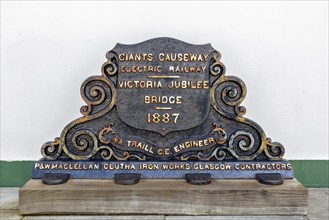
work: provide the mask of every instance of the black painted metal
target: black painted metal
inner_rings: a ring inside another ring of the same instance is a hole
[[[70,174],[64,173],[45,173],[42,178],[42,183],[48,185],[54,185],[63,184],[67,182],[70,177]]]
[[[81,95],[86,104],[80,110],[83,116],[68,124],[63,130],[60,137],[43,145],[41,150],[43,157],[47,160],[68,161],[123,161],[124,165],[130,162],[156,162],[179,162],[183,163],[208,161],[212,162],[229,161],[281,161],[285,151],[283,145],[268,138],[261,127],[253,121],[244,117],[246,110],[241,104],[246,96],[246,87],[242,80],[234,76],[226,75],[224,64],[220,60],[221,54],[209,44],[201,45],[196,45],[170,38],[158,38],[131,45],[118,44],[106,54],[107,60],[102,67],[102,75],[92,76],[83,82],[81,88]],[[143,168],[142,173],[147,176],[168,176],[168,174],[151,174]],[[67,170],[77,176],[82,176],[78,171]],[[181,170],[177,170],[172,176],[181,176]],[[113,176],[113,173],[106,175],[102,173],[96,176]],[[243,177],[249,174],[238,174]],[[289,171],[289,178],[293,171]],[[186,170],[184,175],[190,171]],[[110,171],[116,173],[120,171]],[[39,173],[44,171],[35,171]]]
[[[209,173],[187,173],[186,175],[186,179],[188,183],[195,185],[203,185],[210,184],[211,182],[211,174]]]
[[[284,180],[284,179],[280,173],[258,173],[260,174],[256,174],[256,178],[260,183],[268,185],[279,185],[283,184]]]
[[[130,185],[137,184],[141,178],[141,174],[135,173],[117,173],[114,175],[114,179],[116,184],[125,185]]]
[[[63,131],[61,137],[45,144],[42,149],[43,154],[46,159],[62,159],[71,158],[77,160],[93,159],[118,160],[229,160],[235,159],[240,160],[266,159],[273,160],[281,159],[284,153],[284,149],[282,145],[276,142],[272,143],[259,125],[243,116],[246,111],[244,107],[240,105],[246,95],[246,88],[243,82],[237,77],[225,75],[225,67],[220,61],[221,55],[210,44],[202,45],[194,45],[170,38],[157,38],[137,44],[129,45],[117,44],[114,49],[107,53],[108,60],[102,67],[103,76],[91,76],[82,84],[81,94],[87,105],[82,107],[81,111],[84,116],[70,123]],[[168,97],[181,97],[181,104],[145,103],[145,96]],[[206,82],[205,88],[185,88],[169,89],[169,85],[182,82],[191,82],[195,86],[197,82]],[[201,68],[204,72],[194,72],[190,73],[182,72],[184,68]],[[147,81],[151,82],[152,88],[141,88],[142,81],[145,85]],[[187,57],[186,61],[177,61],[183,55]],[[200,56],[199,60],[192,60],[191,55]],[[142,66],[142,72],[132,72],[135,65],[135,71]],[[131,82],[131,89],[124,86],[126,82]],[[176,59],[176,61],[160,61],[167,57],[171,60]],[[161,66],[161,72],[154,71],[157,66]],[[153,85],[159,83],[163,84],[160,89]],[[171,72],[171,68],[178,68],[179,72]],[[156,110],[163,107],[172,108],[169,110]],[[137,53],[141,56],[137,62],[135,57]],[[153,71],[148,71],[147,67],[153,67]],[[208,143],[212,137],[216,142]],[[127,141],[135,141],[133,146]],[[152,54],[152,59],[148,58]]]

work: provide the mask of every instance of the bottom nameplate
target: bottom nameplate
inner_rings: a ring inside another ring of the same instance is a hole
[[[40,160],[35,163],[32,173],[32,178],[36,179],[43,177],[45,173],[66,173],[70,174],[70,178],[90,178],[94,179],[103,178],[113,178],[116,173],[137,173],[141,174],[141,178],[185,178],[186,173],[210,173],[212,178],[223,178],[227,179],[232,178],[255,178],[258,173],[280,173],[284,179],[294,178],[292,166],[289,162],[284,160],[280,161],[263,161],[242,162],[244,161],[234,162],[223,161],[217,162],[209,162],[195,161],[177,162],[173,161],[165,162],[137,162],[127,161],[123,162],[117,161],[57,161]]]

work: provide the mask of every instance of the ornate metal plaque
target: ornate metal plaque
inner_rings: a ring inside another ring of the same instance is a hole
[[[284,154],[284,148],[280,143],[271,141],[258,124],[244,117],[246,110],[241,104],[246,95],[246,87],[242,80],[234,76],[225,75],[225,66],[220,62],[221,54],[209,45],[194,45],[170,38],[156,38],[141,43],[129,45],[118,44],[106,54],[107,60],[102,67],[102,74],[90,77],[83,82],[81,88],[81,96],[87,105],[81,107],[82,117],[75,120],[65,127],[60,137],[43,145],[41,151],[44,158],[36,163],[33,173],[33,178],[41,178],[47,172],[71,174],[71,178],[111,178],[117,173],[140,173],[142,178],[183,178],[188,173],[211,173],[213,178],[255,178],[256,173],[279,173],[285,178],[293,178],[292,166],[282,158]]]

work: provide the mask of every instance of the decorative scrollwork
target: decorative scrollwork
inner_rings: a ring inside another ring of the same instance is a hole
[[[283,156],[285,152],[285,150],[282,144],[278,142],[271,142],[273,141],[269,138],[267,138],[266,143],[267,143],[266,147],[264,151],[265,151],[265,155],[270,159],[281,159]]]
[[[50,141],[45,143],[41,148],[41,153],[43,157],[50,160],[54,160],[58,158],[62,152],[62,147],[61,143],[60,138],[56,137],[54,141]]]
[[[199,152],[191,154],[186,154],[186,153],[181,155],[180,158],[181,161],[185,161],[191,159],[197,159],[202,160],[203,153],[200,151]]]
[[[146,160],[146,156],[145,155],[141,157],[137,155],[131,154],[127,151],[124,151],[122,156],[120,156],[114,152],[114,150],[110,147],[106,145],[104,145],[99,147],[99,151],[102,158],[102,159],[106,160],[110,160],[113,156],[116,159],[121,161],[126,160],[130,158],[135,158],[142,161]]]
[[[105,160],[109,160],[113,157],[114,153],[112,149],[108,146],[104,145],[105,146],[100,146],[99,149],[100,154],[101,158]]]
[[[90,114],[91,110],[91,107],[87,105],[83,105],[82,107],[81,105],[80,112],[81,114],[86,116]]]
[[[103,64],[102,68],[102,72],[104,76],[111,76],[115,75],[118,71],[117,56],[113,51],[109,51],[106,55],[108,61]]]
[[[227,143],[228,136],[225,130],[220,126],[216,123],[213,123],[214,128],[212,132],[216,132],[220,133],[221,138],[218,139],[217,145],[212,152],[198,151],[194,153],[185,153],[180,156],[181,161],[182,160],[194,159],[201,160],[208,160],[212,159],[219,160],[224,160],[228,155],[228,153],[235,158],[239,160],[251,160],[257,157],[263,150],[262,145],[258,140],[256,143],[255,137],[253,133],[245,130],[238,130],[231,134]]]
[[[284,153],[284,148],[281,144],[276,142],[272,143],[269,139],[266,139],[265,133],[259,125],[248,119],[242,117],[246,112],[246,107],[240,106],[246,95],[246,86],[239,78],[232,76],[225,76],[218,79],[214,84],[211,89],[212,104],[215,110],[223,116],[248,126],[248,130],[255,131],[249,134],[250,135],[239,133],[232,134],[229,141],[229,145],[227,149],[234,157],[240,160],[250,160],[254,159],[263,152],[268,159],[281,159]],[[236,141],[243,137],[240,141]],[[253,139],[257,138],[257,142]]]
[[[201,158],[204,160],[210,160],[211,158],[215,158],[217,160],[224,160],[225,156],[226,158],[227,152],[226,154],[225,149],[228,149],[226,148],[221,148],[219,147],[217,148],[212,152],[210,156]]]
[[[127,151],[123,151],[123,152],[119,154],[114,151],[110,145],[99,145],[97,137],[94,133],[88,130],[77,130],[72,136],[71,140],[69,144],[65,145],[63,149],[67,156],[73,159],[78,160],[84,160],[89,159],[99,153],[100,157],[104,160],[109,160],[113,158],[117,160],[126,160],[130,158],[135,158],[139,160],[146,160],[146,156],[142,156],[136,155]],[[110,127],[114,124],[109,122],[109,126],[104,127],[99,135],[99,137],[103,136],[107,133],[111,133],[116,132]],[[101,139],[105,142],[110,143],[107,139]]]
[[[91,77],[84,81],[84,82],[81,87],[81,95],[83,99],[87,104],[87,105],[81,107],[80,111],[83,115],[88,116],[86,115],[96,114],[106,109],[109,105],[114,105],[115,97],[116,92],[111,82],[105,78],[103,77]]]
[[[104,126],[102,130],[99,133],[99,139],[100,139],[102,143],[107,144],[109,144],[111,140],[106,137],[105,135],[109,133],[111,134],[115,134],[116,133],[113,129],[112,127],[114,124],[115,123],[111,122],[107,125],[109,126]]]
[[[213,157],[214,157],[218,160],[222,160],[226,157],[227,153],[222,149],[219,148],[215,149],[211,156],[210,155],[209,159]]]
[[[242,115],[246,114],[246,108],[243,106],[237,106],[239,105],[235,106],[234,111],[235,109],[235,113],[239,116],[244,116]]]
[[[210,73],[214,76],[220,76],[225,74],[225,68],[224,64],[220,61],[221,55],[217,50],[216,52],[212,53],[210,57],[211,57],[210,62],[211,63],[210,68]]]
[[[227,134],[223,128],[216,123],[213,123],[214,128],[212,132],[217,132],[219,134],[220,138],[217,140],[216,141],[217,144],[224,144],[226,142],[227,138]]]
[[[258,135],[254,134],[252,132],[245,130],[239,130],[235,132],[230,136],[230,137],[228,145],[228,149],[230,149],[230,153],[235,157],[240,160],[251,160],[257,157],[262,151],[262,145],[261,139],[256,142],[255,138],[259,139]]]
[[[232,149],[234,149],[234,146],[236,142],[238,146],[242,151],[247,151],[253,148],[255,144],[255,140],[252,134],[249,132],[238,130],[240,131],[238,131],[231,135],[229,142],[229,147]]]
[[[218,161],[223,160],[227,157],[227,153],[226,151],[230,152],[235,157],[239,158],[239,157],[232,148],[224,147],[218,146],[220,147],[216,147],[213,151],[209,153],[205,153],[201,151],[200,151],[195,154],[191,154],[189,155],[185,154],[181,155],[180,159],[183,160],[193,159],[197,159],[203,161],[205,161],[213,159],[218,160]]]
[[[228,105],[233,106],[234,106],[242,102],[243,99],[242,94],[242,87],[235,83],[227,83],[227,85],[225,85],[221,93],[221,97],[223,102]]]
[[[93,133],[87,130],[82,130],[78,131],[73,135],[72,140],[73,146],[80,151],[84,151],[92,144],[96,146],[97,142],[97,138],[93,135]],[[88,137],[89,135],[92,139],[92,141],[88,140],[89,139]]]
[[[246,95],[246,86],[239,78],[231,76],[226,76],[221,79],[216,81],[212,87],[211,91],[212,103],[215,109],[220,113],[231,118],[234,118],[234,115],[243,116],[246,112],[246,108],[240,105],[244,99]]]
[[[74,132],[71,139],[70,144],[66,144],[63,148],[64,151],[70,158],[80,160],[84,159],[88,159],[95,155],[98,150],[98,140],[96,136],[93,132],[83,129],[85,130],[78,130]]]

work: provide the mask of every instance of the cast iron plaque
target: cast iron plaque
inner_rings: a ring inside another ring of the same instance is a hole
[[[213,176],[220,178],[230,176],[236,178],[255,176],[255,171],[277,172],[291,170],[291,165],[281,159],[284,154],[284,148],[280,143],[271,141],[258,124],[244,117],[246,110],[241,104],[246,95],[246,86],[238,77],[225,75],[225,66],[220,62],[221,54],[209,44],[201,45],[194,45],[170,38],[156,38],[141,43],[129,45],[118,44],[106,54],[107,60],[102,67],[102,75],[90,77],[84,81],[81,87],[81,95],[87,105],[81,107],[82,117],[75,120],[65,127],[60,137],[43,145],[41,150],[44,159],[35,164],[34,178],[40,178],[40,169],[52,167],[56,170],[66,169],[72,177],[93,178],[91,170],[98,169],[97,177],[112,177],[115,173],[106,173],[106,170],[124,170],[134,173],[134,169],[142,173],[142,178],[183,177],[192,170],[211,170]],[[240,171],[246,169],[249,173],[216,173],[216,167],[222,170],[228,165]],[[153,173],[149,170],[166,169],[168,161],[171,173]],[[237,161],[250,161],[245,164],[233,164]],[[72,170],[81,170],[85,171],[74,174]],[[292,177],[291,171],[284,177]],[[75,161],[85,161],[83,165]]]

